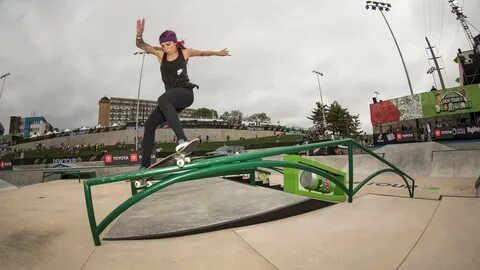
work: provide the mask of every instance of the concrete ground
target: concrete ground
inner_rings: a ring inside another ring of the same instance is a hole
[[[0,258],[2,269],[353,269],[480,269],[480,199],[473,197],[444,197],[440,199],[415,199],[393,196],[365,194],[357,196],[352,204],[344,203],[278,221],[182,237],[152,240],[102,241],[102,246],[95,247],[90,234],[82,185],[73,179],[26,186],[19,189],[2,192],[0,198]],[[96,215],[98,221],[120,203],[129,197],[129,183],[122,182],[114,184],[94,187],[93,192]]]
[[[390,146],[378,151],[416,179],[415,199],[409,198],[402,179],[396,175],[382,174],[367,185],[355,196],[353,203],[342,203],[292,217],[265,223],[187,236],[152,240],[103,241],[101,246],[94,246],[89,227],[82,184],[75,180],[62,180],[39,184],[43,172],[39,169],[0,173],[0,205],[0,269],[211,269],[480,269],[480,202],[478,185],[480,173],[480,150],[468,148],[457,150],[433,143],[419,143]],[[131,196],[129,183],[121,182],[112,184],[95,186],[93,192],[95,214],[98,222],[117,206]],[[354,178],[358,182],[383,166],[366,155],[356,155]],[[311,158],[344,170],[347,165],[345,156],[313,157]],[[129,171],[135,168],[96,168],[97,176]],[[283,184],[281,175],[272,174],[269,182]],[[177,194],[182,194],[182,185],[172,185]],[[101,236],[105,237],[115,224],[111,225]],[[244,200],[250,201],[247,193]],[[198,204],[203,203],[199,196]]]

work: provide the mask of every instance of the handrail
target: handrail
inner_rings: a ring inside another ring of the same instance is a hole
[[[344,139],[342,140],[310,144],[276,149],[239,155],[200,160],[193,163],[187,164],[182,168],[175,166],[165,167],[143,171],[131,172],[84,181],[84,189],[88,216],[91,230],[95,245],[100,245],[100,235],[107,227],[112,222],[122,213],[135,204],[154,193],[170,185],[180,182],[210,177],[222,176],[237,171],[253,171],[257,168],[266,168],[277,170],[280,168],[292,168],[307,171],[321,176],[333,182],[338,187],[348,195],[348,201],[352,202],[355,194],[368,182],[375,177],[382,173],[391,172],[398,174],[405,182],[408,188],[410,197],[413,197],[415,183],[414,179],[409,176],[389,162],[385,160],[370,150],[351,139]],[[296,153],[302,151],[339,145],[348,145],[348,158],[349,162],[348,171],[349,178],[348,187],[332,175],[316,167],[307,164],[287,161],[282,161],[262,160],[261,158],[280,155]],[[111,183],[128,180],[152,177],[159,175],[168,175],[150,187],[142,190],[132,196],[117,207],[109,214],[97,225],[94,212],[91,190],[92,186]],[[384,163],[392,168],[380,170],[372,174],[365,179],[354,189],[353,186],[353,146],[357,147]],[[412,181],[412,186],[411,188],[406,178]]]

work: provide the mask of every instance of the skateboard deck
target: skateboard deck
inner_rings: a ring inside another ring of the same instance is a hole
[[[168,165],[175,161],[176,165],[181,169],[186,163],[190,163],[192,158],[188,157],[198,146],[200,142],[197,138],[193,140],[188,142],[186,146],[178,151],[173,153],[161,160],[151,165],[146,169],[151,169]],[[151,186],[151,182],[148,182],[151,178],[145,178],[147,179],[135,180],[135,187],[142,187],[143,183],[147,180],[147,187]]]

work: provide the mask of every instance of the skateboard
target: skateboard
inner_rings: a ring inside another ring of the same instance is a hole
[[[173,153],[172,154],[157,162],[148,167],[147,169],[151,169],[167,165],[175,161],[176,165],[180,168],[184,167],[185,164],[191,162],[191,157],[187,157],[196,149],[200,142],[198,139],[193,139],[195,140],[189,141],[187,145],[178,151]],[[135,180],[135,187],[140,188],[145,186],[145,181],[147,182],[146,187],[149,187],[153,184],[148,180],[152,178],[145,178],[147,179]]]

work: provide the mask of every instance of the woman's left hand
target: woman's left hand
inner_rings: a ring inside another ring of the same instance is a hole
[[[218,52],[219,54],[217,55],[222,56],[231,56],[229,53],[228,49],[226,48],[224,48],[224,49]]]

